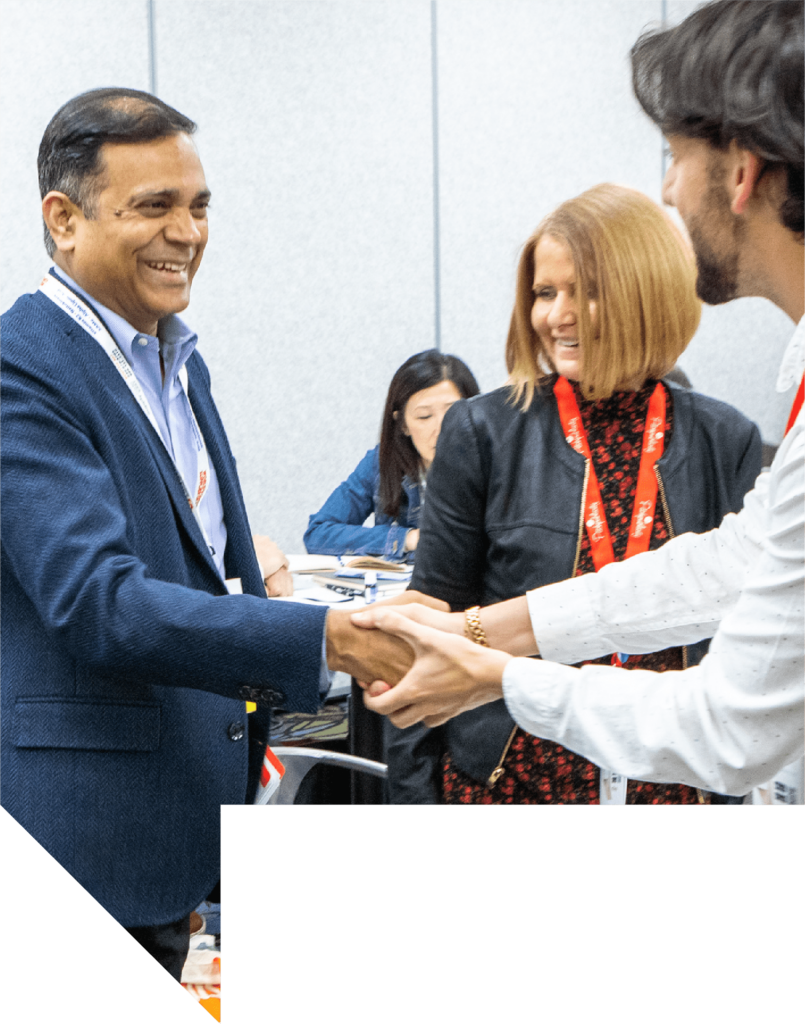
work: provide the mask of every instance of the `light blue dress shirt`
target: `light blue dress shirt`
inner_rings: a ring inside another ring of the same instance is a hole
[[[190,411],[178,374],[196,347],[198,336],[175,314],[160,320],[161,339],[139,332],[120,316],[83,290],[65,271],[53,265],[52,271],[75,292],[85,298],[99,314],[141,385],[158,426],[162,440],[190,494],[194,493],[198,467],[195,437]],[[209,465],[209,482],[199,510],[213,560],[221,577],[225,580],[224,557],[227,536],[219,485],[211,459]],[[332,675],[326,664],[326,630],[323,634],[319,690],[323,697],[331,687]],[[164,367],[164,382],[160,361],[160,343]]]
[[[190,495],[195,493],[198,468],[198,458],[190,409],[178,376],[180,371],[196,347],[198,337],[177,315],[171,315],[160,321],[161,339],[139,332],[118,314],[101,304],[73,281],[61,268],[54,266],[53,270],[72,290],[86,299],[98,312],[143,389],[159,429],[162,440]],[[214,466],[210,460],[208,486],[198,509],[214,563],[221,577],[225,579],[224,556],[227,536],[220,491]],[[164,366],[164,383],[160,361],[160,344]]]

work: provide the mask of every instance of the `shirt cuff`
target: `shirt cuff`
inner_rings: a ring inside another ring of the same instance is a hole
[[[538,659],[526,658],[511,658],[505,666],[502,679],[504,701],[510,714],[520,728],[537,737],[551,739],[558,719],[556,694],[557,672],[567,671],[566,667],[544,662]]]
[[[540,656],[545,660],[571,664],[597,657],[607,652],[605,644],[602,650],[602,643],[590,597],[590,581],[596,574],[588,574],[529,591],[526,595],[533,633],[538,645]]]

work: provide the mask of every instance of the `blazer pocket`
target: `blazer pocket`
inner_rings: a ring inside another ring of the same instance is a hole
[[[11,741],[17,748],[53,748],[78,750],[144,752],[156,750],[159,746],[161,709],[158,703],[126,703],[104,702],[79,698],[18,698],[14,706],[12,716]]]

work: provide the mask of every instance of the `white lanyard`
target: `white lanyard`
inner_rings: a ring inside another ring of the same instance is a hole
[[[99,343],[126,384],[139,406],[170,455],[144,391],[132,368],[100,319],[77,295],[51,274],[46,274],[39,286],[39,290],[67,314]],[[172,458],[189,505],[195,517],[208,549],[213,550],[200,516],[200,505],[208,486],[210,476],[208,451],[188,397],[188,379],[186,367],[183,366],[178,375],[190,418],[197,455],[197,477],[194,488],[195,497],[192,496],[178,467]]]

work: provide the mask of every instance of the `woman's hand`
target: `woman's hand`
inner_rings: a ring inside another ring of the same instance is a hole
[[[375,604],[364,610],[352,614],[353,623],[364,628],[382,628],[376,616],[369,613],[392,607],[401,617],[439,631],[460,636],[464,635],[465,618],[462,612],[451,613],[447,603],[412,590],[407,590],[402,594]]]
[[[451,635],[455,628],[453,620],[458,619],[463,632],[463,616],[447,615],[414,605],[396,609],[375,606],[352,616],[352,622],[365,628],[374,628],[404,639],[414,651],[415,664],[396,686],[390,689],[385,681],[375,681],[365,689],[364,702],[369,709],[388,716],[395,726],[404,728],[422,721],[428,727],[438,726],[458,714],[501,698],[503,670],[511,655],[471,643],[462,636]],[[443,632],[421,622],[434,617],[436,622],[446,623],[451,633]]]
[[[450,607],[446,602],[414,590],[410,589],[394,596],[375,603],[374,607],[383,607],[391,605],[398,606],[406,606],[415,604],[444,613],[449,613]],[[435,621],[418,620],[437,628],[447,629],[445,625],[440,625]],[[460,632],[463,630],[463,625],[459,628],[448,630]]]

